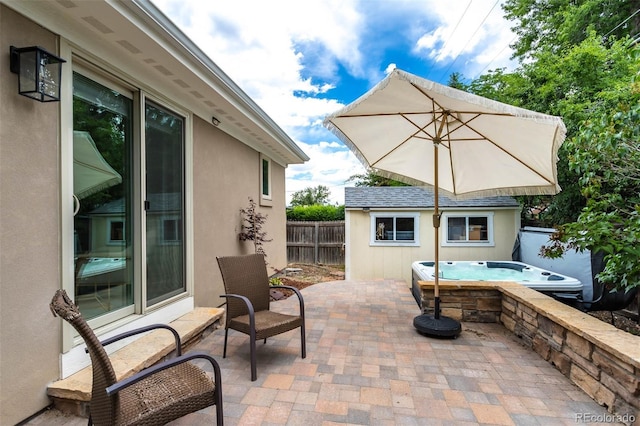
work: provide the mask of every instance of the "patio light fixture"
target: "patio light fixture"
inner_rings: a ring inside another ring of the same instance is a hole
[[[60,85],[62,69],[62,63],[67,61],[53,54],[38,46],[19,48],[12,46],[10,48],[10,69],[12,73],[17,73],[19,77],[18,90],[19,94],[43,102],[54,102],[60,100]]]

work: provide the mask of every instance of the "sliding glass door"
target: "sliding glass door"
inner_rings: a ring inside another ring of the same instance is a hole
[[[146,299],[149,306],[185,291],[184,246],[184,166],[184,119],[171,112],[147,101],[145,109],[146,204],[146,244],[147,276]]]
[[[185,118],[156,103],[150,102],[142,95],[87,72],[90,77],[75,71],[73,78],[73,154],[74,198],[76,205],[74,228],[75,300],[86,319],[103,318],[98,322],[108,322],[135,312],[141,313],[150,307],[186,291],[184,233],[184,184]]]
[[[74,73],[73,124],[73,154],[74,198],[76,205],[74,224],[75,300],[86,318],[91,319],[133,305],[134,301],[133,283],[132,234],[132,180],[133,102],[131,96],[91,80],[78,73]]]

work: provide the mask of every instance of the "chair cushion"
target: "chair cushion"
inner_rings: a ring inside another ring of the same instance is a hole
[[[260,311],[255,312],[256,332],[256,339],[258,340],[273,336],[302,326],[302,319],[300,316],[290,315],[269,311]],[[250,334],[249,319],[249,315],[243,315],[232,319],[229,324],[229,328],[239,331],[246,334]]]

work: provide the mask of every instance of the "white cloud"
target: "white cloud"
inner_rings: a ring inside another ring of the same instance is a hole
[[[347,64],[350,69],[357,70],[361,67],[362,54],[359,49],[358,36],[362,18],[356,11],[354,1],[330,0],[315,0],[312,4],[295,0],[261,1],[254,0],[216,1],[154,0],[154,2],[174,20],[222,69],[252,97],[260,98],[261,92],[267,88],[284,88],[286,93],[297,91],[316,93],[325,89],[322,84],[316,86],[302,75],[302,62],[304,58],[297,47],[302,43],[315,43],[324,48],[328,54],[321,56],[322,60],[314,61],[318,69],[306,70],[308,75],[329,77],[334,74],[336,61]]]
[[[336,140],[335,136],[321,126],[323,118],[344,106],[343,101],[326,96],[335,85],[345,86],[344,72],[354,79],[366,79],[373,85],[396,67],[397,59],[385,56],[387,50],[400,49],[420,62],[435,61],[445,65],[461,54],[460,64],[465,66],[464,77],[475,77],[488,66],[495,68],[508,62],[510,50],[506,47],[513,38],[498,4],[489,15],[495,0],[476,0],[445,2],[438,0],[395,0],[391,2],[360,0],[236,0],[232,1],[152,0],[171,19],[282,128],[295,140],[312,160],[303,165],[291,165],[287,170],[287,195],[304,188],[325,185],[332,190],[332,201],[342,204],[344,183],[350,176],[365,171],[349,150]]]
[[[385,69],[385,73],[386,75],[390,74],[393,70],[397,68],[397,67],[395,63],[390,63]]]
[[[511,52],[509,46],[514,40],[514,36],[507,21],[504,20],[501,5],[504,1],[484,0],[470,0],[466,2],[430,2],[429,5],[433,14],[439,22],[437,28],[425,33],[416,41],[415,48],[416,53],[420,53],[441,64],[450,65],[464,56],[467,58],[465,70],[466,77],[474,78],[488,68],[510,67],[514,65],[510,58]]]
[[[460,54],[470,55],[469,68],[464,74],[470,78],[490,63],[498,66],[508,61],[510,50],[506,49],[513,36],[502,16],[501,6],[493,0],[443,2],[439,0],[397,0],[391,3],[348,0],[315,0],[311,1],[281,0],[271,2],[259,0],[238,0],[226,2],[175,0],[153,0],[157,5],[250,96],[287,131],[289,125],[297,126],[334,111],[330,102],[318,102],[313,96],[327,91],[338,79],[338,66],[344,67],[352,77],[370,79],[372,84],[384,76],[378,59],[388,40],[377,38],[376,25],[392,28],[415,46],[414,53],[442,63],[451,62]],[[310,113],[312,118],[304,119],[305,113]]]
[[[287,193],[287,203],[289,203],[292,193],[310,187],[321,185],[329,187],[331,194],[331,203],[344,204],[344,187],[353,183],[346,184],[347,180],[354,175],[364,173],[365,169],[352,153],[342,144],[335,142],[322,142],[318,144],[309,144],[300,141],[299,145],[308,155],[311,161],[298,165],[290,165],[287,169],[286,189]]]

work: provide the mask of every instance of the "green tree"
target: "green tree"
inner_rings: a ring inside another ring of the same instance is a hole
[[[563,191],[550,199],[523,197],[525,206],[547,206],[543,218],[545,225],[559,227],[552,241],[542,249],[542,254],[551,257],[561,256],[567,247],[605,253],[606,266],[599,279],[613,288],[626,289],[637,286],[640,278],[640,167],[639,91],[636,79],[640,71],[638,46],[631,41],[640,31],[640,17],[637,0],[507,0],[503,6],[519,37],[514,45],[516,58],[520,59],[520,67],[510,74],[498,69],[482,76],[470,84],[469,91],[518,106],[562,117],[567,127],[567,138],[559,153],[558,175]]]
[[[612,289],[627,290],[640,285],[640,92],[637,86],[633,86],[630,102],[621,104],[614,110],[601,112],[585,122],[576,136],[568,144],[578,146],[570,163],[572,169],[579,174],[582,193],[588,201],[576,221],[560,226],[549,244],[542,248],[541,254],[548,257],[560,257],[567,248],[605,253],[605,269],[597,277]]]
[[[606,41],[625,38],[630,35],[637,35],[640,29],[640,14],[634,15],[638,8],[638,0],[506,0],[502,7],[505,12],[505,17],[514,23],[513,29],[519,37],[513,45],[515,51],[514,56],[520,59],[525,60],[532,58],[537,51],[546,50],[552,53],[561,55],[563,50],[579,44],[588,37],[591,32],[598,34]]]
[[[464,81],[464,77],[461,73],[457,72],[453,72],[449,77],[448,84],[448,86],[458,89],[467,91],[467,85]]]
[[[356,174],[351,176],[346,182],[354,182],[355,187],[369,187],[392,186],[409,186],[402,182],[387,178],[376,174],[371,171],[368,171],[364,174]]]
[[[638,70],[637,57],[629,50],[627,40],[616,41],[608,48],[594,32],[593,34],[560,56],[545,52],[538,54],[536,63],[525,66],[525,76],[531,87],[536,89],[530,91],[524,106],[539,111],[561,116],[567,127],[567,141],[571,140],[579,131],[584,122],[599,112],[614,109],[619,103],[623,102],[634,75]],[[589,146],[565,143],[559,152],[558,177],[563,191],[554,197],[543,218],[549,226],[576,220],[581,210],[587,201],[581,194],[579,171],[571,167],[571,159],[582,149],[589,150]]]
[[[330,203],[330,191],[328,187],[323,185],[319,185],[315,187],[308,187],[302,190],[293,193],[290,205],[292,206],[302,206],[325,205]]]
[[[521,68],[514,72],[506,73],[504,68],[499,68],[488,72],[478,77],[476,80],[472,81],[468,87],[469,92],[498,101],[523,108],[528,97],[527,94],[532,89]]]
[[[619,40],[607,45],[593,32],[580,43],[565,50],[564,54],[559,55],[547,49],[533,53],[534,60],[522,65],[512,73],[505,73],[502,69],[487,73],[471,83],[468,90],[473,93],[525,108],[562,117],[567,127],[567,141],[579,131],[581,124],[596,112],[615,108],[629,93],[623,89],[629,86],[638,69],[638,58],[629,47],[628,39]],[[578,183],[579,175],[569,165],[570,158],[582,147],[565,143],[559,152],[558,177],[563,191],[555,197],[518,197],[524,206],[525,213],[534,207],[548,206],[542,217],[545,226],[575,221],[586,202]]]

